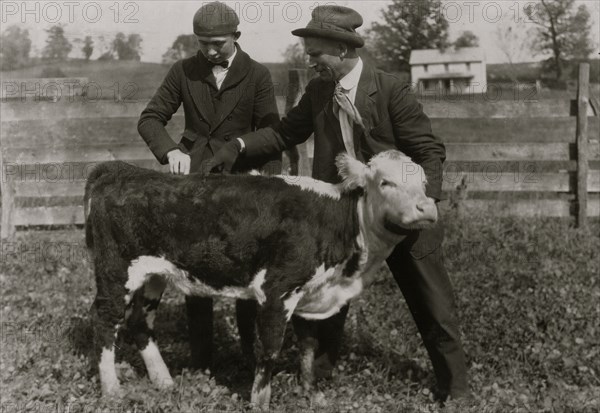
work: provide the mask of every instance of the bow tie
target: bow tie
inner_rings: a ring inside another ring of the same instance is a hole
[[[208,63],[209,68],[213,68],[216,66],[220,66],[225,69],[229,67],[229,62],[228,60],[224,60],[223,62],[218,63],[214,63],[210,61],[207,61]]]

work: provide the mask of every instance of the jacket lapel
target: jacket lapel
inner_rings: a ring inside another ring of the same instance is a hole
[[[374,95],[377,91],[375,76],[373,69],[365,64],[362,71],[357,88],[357,92],[355,98],[355,105],[363,120],[365,131],[359,125],[355,124],[353,130],[353,139],[355,152],[358,158],[362,158],[362,154],[360,146],[361,141],[364,134],[368,134],[372,126],[370,123],[371,116],[371,112],[375,103]],[[359,160],[364,161],[364,159]]]
[[[214,114],[213,95],[217,89],[214,76],[210,67],[209,67],[206,59],[201,52],[198,52],[197,57],[197,63],[194,74],[191,78],[187,77],[187,83],[190,94],[197,108],[210,125],[213,125],[214,121],[215,113]]]
[[[237,86],[248,76],[250,64],[250,57],[242,50],[236,42],[237,54],[230,67],[220,89],[216,94],[215,111],[215,115],[213,129],[217,129],[226,118],[234,109],[244,94],[244,90]]]

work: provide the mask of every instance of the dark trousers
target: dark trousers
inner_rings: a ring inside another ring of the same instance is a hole
[[[397,283],[401,290],[417,326],[433,366],[440,394],[444,397],[448,395],[455,397],[465,394],[468,390],[466,361],[460,338],[458,318],[453,289],[444,264],[442,248],[440,246],[444,231],[440,229],[423,231],[417,236],[407,238],[405,242],[399,244],[387,260],[388,265]],[[419,240],[421,236],[425,239]]]
[[[441,244],[443,237],[443,227],[439,224],[436,228],[412,233],[394,249],[387,261],[389,267],[404,296],[431,360],[437,381],[439,396],[444,399],[449,395],[456,397],[466,394],[468,390],[466,361],[460,338],[457,313],[453,291],[443,260]],[[297,320],[296,330],[304,332],[313,331],[318,341],[317,356],[324,353],[328,355],[328,365],[332,367],[338,359],[344,322],[348,309],[348,305],[337,314],[326,320],[319,321]]]
[[[211,367],[213,359],[213,299],[209,297],[186,296],[186,303],[192,367],[197,368],[206,369]],[[253,300],[244,300],[238,299],[236,302],[236,316],[242,351],[249,365],[253,367],[254,361],[255,322],[257,310],[257,303]]]

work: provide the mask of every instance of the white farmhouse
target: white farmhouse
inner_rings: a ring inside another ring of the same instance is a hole
[[[482,49],[478,47],[449,48],[444,51],[436,49],[430,49],[412,50],[409,63],[411,67],[411,79],[418,92],[423,94],[442,93],[464,94],[469,93],[481,93],[485,91],[486,83],[486,70],[485,57]]]

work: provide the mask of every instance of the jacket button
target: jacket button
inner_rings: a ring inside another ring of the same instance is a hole
[[[225,136],[224,139],[225,141],[229,141],[230,140],[230,136]]]
[[[227,120],[231,121],[233,118],[232,114],[231,116],[230,114],[227,118]]]

